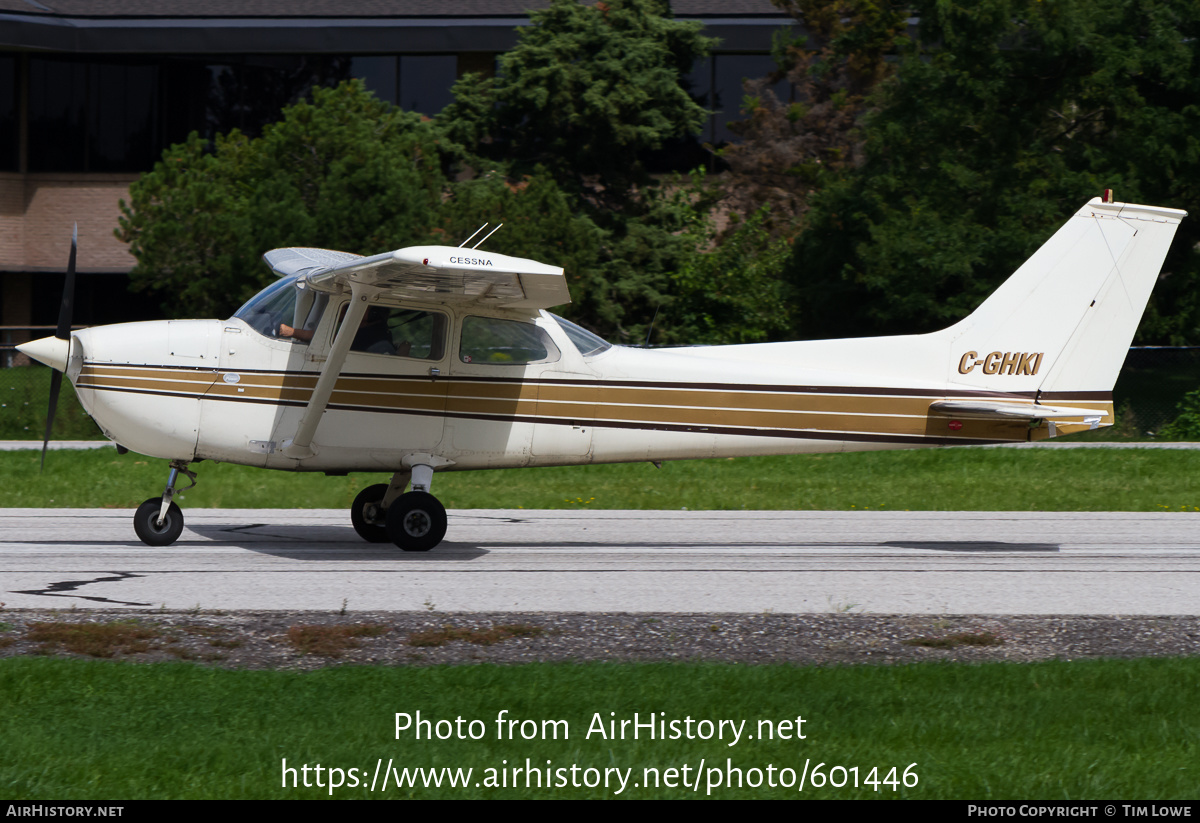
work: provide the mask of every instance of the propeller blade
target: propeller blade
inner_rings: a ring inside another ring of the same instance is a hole
[[[52,374],[48,409],[45,432],[41,457],[40,471],[44,471],[44,465],[56,409],[58,397],[63,376],[62,372],[53,369]]]
[[[71,331],[74,299],[77,250],[77,224],[74,225],[71,247],[55,336],[56,338],[69,341]],[[44,471],[45,458],[56,412],[58,397],[61,388],[63,372],[53,369],[52,374],[46,424],[42,450],[40,471]]]
[[[74,228],[69,259],[66,274],[55,336],[60,339],[69,339],[71,330],[75,287],[75,277],[77,250],[77,223]]]

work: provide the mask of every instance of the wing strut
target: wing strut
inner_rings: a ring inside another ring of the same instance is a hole
[[[312,395],[302,415],[295,434],[291,439],[284,442],[281,451],[285,456],[296,459],[303,459],[316,454],[311,446],[314,435],[325,410],[353,340],[368,306],[368,300],[378,289],[358,283],[351,282],[352,297],[327,359],[323,367]]]

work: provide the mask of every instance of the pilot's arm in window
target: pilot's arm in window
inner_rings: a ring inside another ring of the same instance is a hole
[[[311,342],[315,331],[308,329],[298,328],[282,323],[281,322],[279,336],[285,338],[289,338],[305,342]]]

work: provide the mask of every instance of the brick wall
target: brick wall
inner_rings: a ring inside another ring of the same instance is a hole
[[[79,229],[79,270],[128,271],[136,262],[113,233],[118,224],[119,200],[128,197],[128,186],[138,175],[100,174],[32,174],[0,173],[0,271],[35,271],[41,269],[64,270],[68,260],[73,223],[77,222]]]

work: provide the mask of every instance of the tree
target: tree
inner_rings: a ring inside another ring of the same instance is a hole
[[[455,101],[438,117],[453,138],[494,162],[505,162],[518,176],[540,166],[571,192],[582,192],[608,206],[621,206],[649,181],[644,168],[644,155],[672,137],[694,134],[700,129],[707,114],[680,85],[680,79],[715,41],[700,35],[701,23],[674,21],[664,0],[607,0],[592,5],[570,0],[552,0],[549,8],[531,13],[531,24],[519,30],[517,47],[500,58],[497,76],[465,75],[454,87]]]
[[[1200,203],[1200,6],[1181,0],[1064,0],[1052,4],[1028,0],[984,0],[968,3],[922,0],[913,9],[920,19],[920,41],[907,47],[895,79],[879,86],[876,111],[864,122],[864,162],[836,177],[816,193],[786,272],[797,296],[797,336],[816,337],[925,331],[943,327],[967,314],[1088,198],[1113,187],[1120,199],[1196,210]],[[1139,337],[1146,342],[1200,341],[1200,258],[1195,249],[1200,234],[1193,220],[1180,228]]]
[[[576,272],[577,304],[571,309],[571,318],[619,342],[642,343],[657,311],[675,298],[672,276],[696,251],[695,239],[682,235],[695,219],[681,181],[659,185],[645,170],[645,157],[671,139],[699,132],[708,113],[692,99],[680,81],[696,60],[706,55],[715,41],[700,35],[701,24],[673,20],[664,0],[608,0],[591,5],[569,0],[552,0],[549,8],[531,13],[530,25],[521,29],[517,46],[501,58],[496,77],[465,76],[454,88],[455,100],[438,118],[450,136],[477,156],[467,162],[477,168],[495,169],[514,183],[537,168],[553,179],[595,228],[594,249]],[[672,340],[669,322],[654,327]]]
[[[785,29],[777,35],[772,52],[778,69],[764,78],[746,80],[742,112],[747,119],[730,123],[728,128],[741,138],[718,152],[729,167],[722,184],[725,208],[747,216],[769,207],[762,219],[774,234],[792,235],[797,229],[796,218],[806,210],[808,195],[819,187],[822,179],[861,163],[860,122],[876,86],[891,75],[897,41],[906,35],[908,5],[888,0],[774,0],[803,27],[804,35],[792,37]],[[789,98],[781,101],[772,89],[783,80],[788,81]]]
[[[664,320],[674,342],[698,344],[729,344],[752,343],[784,337],[790,326],[790,313],[779,272],[790,248],[786,241],[772,238],[768,226],[770,207],[764,206],[745,220],[738,219],[717,246],[715,228],[701,214],[689,235],[698,245],[673,274],[674,298]]]
[[[131,186],[129,202],[122,202],[118,237],[127,242],[137,262],[130,276],[134,287],[162,292],[171,315],[226,316],[274,277],[260,259],[265,250],[292,245],[317,246],[369,254],[426,241],[438,223],[446,179],[441,165],[448,147],[427,118],[401,111],[376,99],[356,80],[334,88],[314,90],[312,104],[304,101],[283,110],[283,120],[265,128],[262,137],[251,140],[236,130],[216,137],[212,146],[193,133],[186,142],[169,148],[160,162]]]

